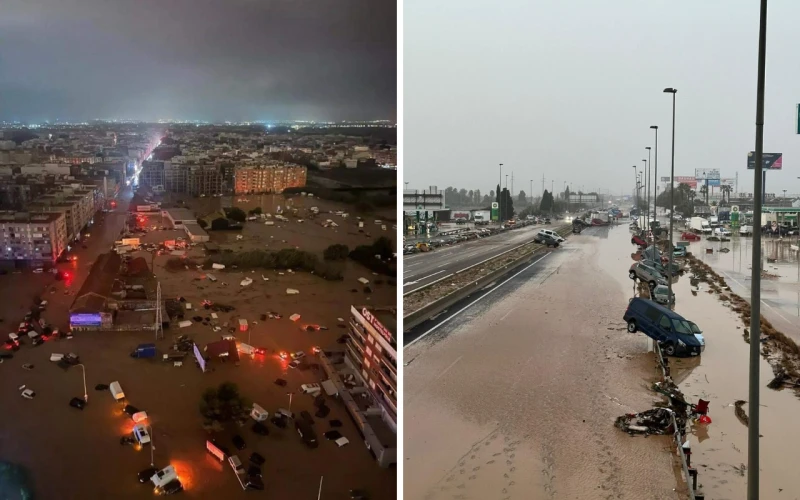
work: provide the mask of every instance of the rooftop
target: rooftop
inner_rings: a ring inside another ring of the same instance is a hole
[[[73,304],[73,308],[80,306],[80,299],[85,295],[90,294],[94,294],[101,297],[110,297],[112,293],[113,287],[121,268],[121,258],[116,252],[109,252],[101,255],[93,265],[89,274],[80,290],[76,295],[76,299]]]
[[[172,219],[178,221],[196,221],[197,218],[191,210],[184,208],[170,208],[163,211],[167,212]]]

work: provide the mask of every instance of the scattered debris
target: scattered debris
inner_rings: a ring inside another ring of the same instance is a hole
[[[289,295],[296,295],[300,293],[299,290],[289,288],[286,289],[286,294]]]
[[[297,322],[301,317],[299,314],[295,313],[288,318],[292,321]]]
[[[254,281],[250,278],[248,277],[243,280],[240,283],[241,286],[244,287],[251,285],[253,282]]]
[[[735,409],[735,413],[740,422],[743,423],[746,427],[749,426],[749,418],[746,413],[743,407],[747,402],[743,400],[738,400],[734,403]]]

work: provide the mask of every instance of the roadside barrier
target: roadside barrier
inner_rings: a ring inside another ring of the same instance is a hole
[[[475,292],[530,262],[535,258],[547,253],[548,249],[539,245],[534,245],[531,252],[468,284],[442,297],[403,317],[403,329],[406,331],[422,323],[426,320],[446,309]],[[510,250],[460,271],[459,273],[501,257],[512,250]],[[415,290],[403,296],[418,292],[442,281],[441,279]],[[571,230],[571,226],[561,226],[555,230],[562,235]],[[516,250],[523,246],[532,244],[529,242],[511,249]]]

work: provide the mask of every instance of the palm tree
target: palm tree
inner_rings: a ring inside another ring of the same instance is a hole
[[[732,191],[732,187],[729,185],[723,185],[722,187],[721,185],[721,190],[723,197],[723,202],[725,202],[726,198],[726,194],[728,203],[730,202],[730,196]]]
[[[708,189],[706,185],[702,185],[699,191],[700,194],[703,195],[707,205],[708,199],[707,201]]]

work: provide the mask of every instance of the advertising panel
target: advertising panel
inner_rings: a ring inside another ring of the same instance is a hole
[[[732,188],[735,186],[736,179],[734,178],[725,178],[721,179],[720,184],[722,186],[728,186]]]
[[[683,184],[687,184],[690,188],[695,189],[697,188],[697,179],[692,176],[675,176],[675,181],[676,185]],[[669,183],[671,177],[662,177],[661,182],[665,183]]]
[[[782,170],[782,153],[763,153],[762,160],[764,170]],[[755,151],[748,152],[748,158],[747,169],[755,169]]]
[[[497,202],[492,202],[491,207],[491,221],[495,221],[499,220],[499,203]]]
[[[97,327],[101,326],[102,321],[101,314],[97,313],[90,314],[70,314],[70,324],[73,326],[78,326],[87,327],[85,326]]]
[[[205,372],[206,368],[206,361],[197,344],[195,343],[193,347],[194,353],[197,360],[202,371]]]
[[[362,308],[361,314],[389,343],[393,342],[393,336],[391,332],[383,325],[379,322],[377,318],[366,308]]]
[[[719,181],[720,179],[720,173],[719,169],[711,169],[699,168],[695,170],[695,177],[697,181],[703,181],[707,180],[712,181],[714,180]],[[710,181],[708,185],[714,185]],[[719,185],[718,183],[715,185]]]
[[[450,217],[454,220],[460,219],[469,220],[470,216],[470,213],[465,211],[453,211],[452,213],[452,217]]]

